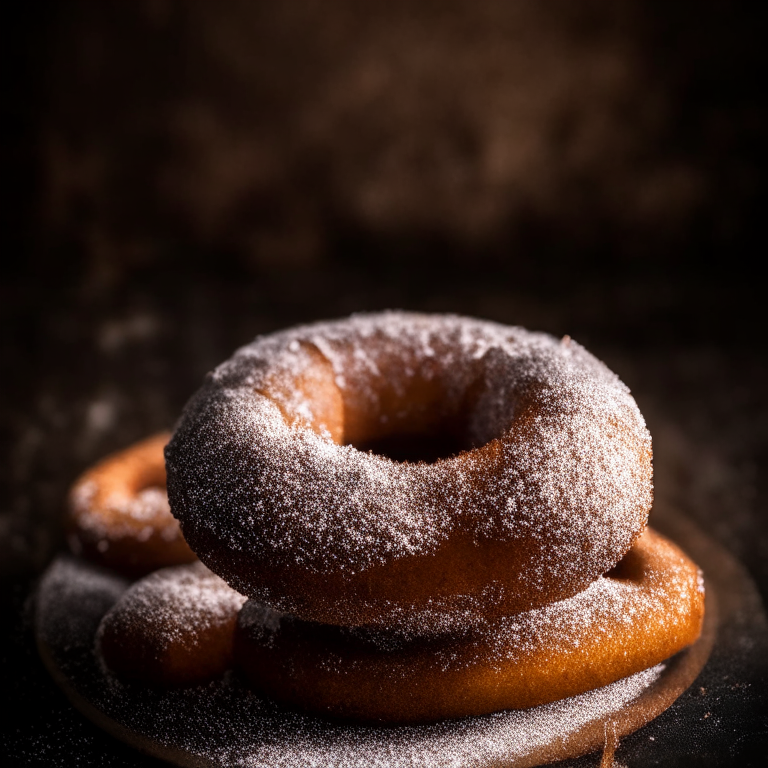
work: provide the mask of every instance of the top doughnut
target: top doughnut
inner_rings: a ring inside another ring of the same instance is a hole
[[[520,612],[576,594],[619,562],[645,527],[652,500],[651,441],[643,419],[627,387],[607,367],[573,341],[459,316],[385,312],[302,326],[254,340],[213,372],[187,405],[166,452],[169,501],[189,544],[203,561],[241,593],[304,619],[349,626],[380,625],[424,635]],[[427,446],[432,453],[408,453]]]

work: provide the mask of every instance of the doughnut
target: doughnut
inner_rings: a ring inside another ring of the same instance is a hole
[[[171,515],[167,498],[163,449],[169,438],[169,433],[160,433],[109,456],[90,468],[76,480],[69,493],[66,526],[68,543],[72,552],[99,564],[130,576],[141,576],[161,567],[191,562],[197,559],[183,538],[177,520]]]
[[[266,744],[286,757],[311,729],[315,740],[299,763],[325,764],[329,737],[355,766],[369,752],[384,765],[402,746],[410,766],[412,736],[430,756],[435,754],[426,733],[485,734],[501,723],[527,722],[531,734],[549,728],[543,748],[526,751],[521,766],[576,755],[604,743],[608,761],[617,740],[666,708],[691,681],[711,650],[716,600],[710,604],[704,628],[704,583],[699,567],[672,543],[646,526],[652,501],[651,443],[644,421],[625,384],[574,341],[470,318],[387,312],[298,327],[257,339],[212,372],[185,408],[172,438],[162,434],[106,459],[79,478],[70,495],[69,540],[76,557],[63,562],[41,589],[38,638],[41,656],[77,706],[108,731],[157,756],[186,765],[245,753],[263,763]],[[208,752],[200,752],[199,730],[216,737]],[[497,738],[480,737],[490,766]],[[185,726],[174,735],[158,730],[158,720]],[[504,755],[521,740],[505,727]]]
[[[303,326],[256,339],[211,373],[186,407],[166,451],[169,502],[187,541],[203,562],[239,592],[275,610],[304,620],[339,626],[399,628],[419,634],[439,634],[525,612],[577,595],[619,562],[644,530],[652,501],[651,439],[628,388],[603,364],[572,340],[460,316],[386,312]]]
[[[238,613],[245,599],[201,563],[195,563],[160,569],[133,584],[104,616],[97,631],[96,640],[97,649],[107,668],[121,679],[157,687],[184,686],[204,683],[222,674],[231,666],[234,627]]]
[[[103,730],[141,751],[180,766],[284,766],[314,766],[399,768],[461,766],[522,768],[574,757],[603,748],[610,733],[610,747],[666,710],[697,679],[696,693],[680,702],[673,717],[632,741],[636,747],[656,738],[657,755],[692,727],[705,711],[722,704],[723,688],[737,705],[741,700],[735,685],[719,686],[723,663],[699,676],[717,638],[718,659],[743,659],[747,639],[758,649],[766,618],[744,569],[717,543],[682,520],[670,525],[707,573],[707,608],[701,637],[692,645],[666,661],[601,688],[532,709],[500,711],[491,715],[407,726],[362,726],[356,722],[302,712],[274,701],[249,685],[236,670],[195,687],[159,687],[125,683],[108,670],[94,650],[94,637],[101,620],[129,586],[126,580],[85,560],[60,554],[39,581],[32,612],[38,648],[45,666],[76,708]],[[697,755],[696,740],[685,738],[691,756]],[[635,748],[626,744],[622,761],[636,754]],[[599,756],[578,763],[598,765]],[[718,602],[722,611],[720,624],[716,623]],[[665,526],[675,519],[665,515]],[[735,682],[748,680],[743,673]]]
[[[235,661],[251,684],[274,699],[324,715],[386,723],[419,723],[537,706],[601,687],[659,663],[695,641],[700,634],[704,612],[703,579],[698,567],[671,542],[648,528],[617,567],[571,598],[500,620],[480,630],[434,638],[400,638],[378,629],[343,628],[307,622],[275,611],[255,601],[247,602],[240,613],[235,636]]]

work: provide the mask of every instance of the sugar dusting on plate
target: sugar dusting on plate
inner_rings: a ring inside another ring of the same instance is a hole
[[[650,711],[646,694],[675,673],[676,659],[585,694],[537,708],[443,722],[427,726],[373,727],[345,724],[297,713],[279,706],[248,690],[232,672],[209,685],[162,692],[124,684],[104,672],[94,651],[94,636],[100,619],[128,586],[127,582],[76,559],[63,556],[53,563],[41,582],[37,598],[36,628],[44,661],[75,704],[107,730],[138,747],[183,766],[215,766],[219,768],[358,768],[362,765],[384,768],[456,768],[470,766],[532,765],[598,748],[605,721],[624,718],[637,702],[636,727],[672,703]],[[687,670],[685,688],[703,663],[702,659],[695,670]]]

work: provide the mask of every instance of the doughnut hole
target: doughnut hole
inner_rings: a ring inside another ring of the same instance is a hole
[[[329,436],[337,445],[344,443],[345,419],[343,398],[330,362],[323,356],[313,343],[297,342],[293,353],[298,359],[298,364],[277,366],[263,386],[255,391],[275,402],[288,425],[308,427],[318,434]]]
[[[470,432],[472,404],[479,396],[481,363],[472,360],[459,380],[434,358],[419,359],[403,350],[383,349],[382,353],[369,355],[369,365],[355,375],[351,365],[341,387],[331,361],[312,342],[301,341],[294,343],[293,359],[273,371],[264,387],[256,391],[276,403],[288,425],[308,427],[319,434],[327,434],[337,445],[347,445],[401,462],[435,462],[475,448],[478,440]],[[354,357],[355,349],[345,350],[345,356]],[[470,387],[465,385],[469,369]]]
[[[420,357],[410,348],[381,343],[373,346],[372,365],[361,368],[349,364],[350,373],[344,397],[345,417],[344,444],[398,461],[433,463],[472,449],[477,445],[468,429],[472,407],[473,384],[481,371],[478,361],[454,360],[454,371],[446,362],[452,359],[437,348],[432,356]]]

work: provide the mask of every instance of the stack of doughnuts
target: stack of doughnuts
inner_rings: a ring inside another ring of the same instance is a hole
[[[104,618],[98,636],[104,663],[119,675],[155,685],[195,684],[234,665],[249,684],[272,698],[317,713],[370,722],[418,723],[534,706],[591,690],[659,663],[698,638],[704,615],[704,591],[700,570],[676,546],[646,526],[652,500],[651,440],[629,391],[612,372],[575,342],[470,318],[388,312],[305,326],[257,339],[211,373],[186,408],[165,451],[169,507],[200,563],[173,566],[137,581]],[[74,511],[99,493],[80,489],[72,493]],[[74,542],[88,538],[75,529]]]
[[[245,599],[199,562],[183,537],[177,520],[171,515],[167,499],[164,448],[171,436],[163,431],[101,460],[78,478],[70,490],[66,524],[68,544],[73,553],[114,572],[137,580],[103,617],[96,637],[99,654],[110,670],[122,678],[153,686],[194,685],[222,674],[231,666],[234,627],[237,615]]]

